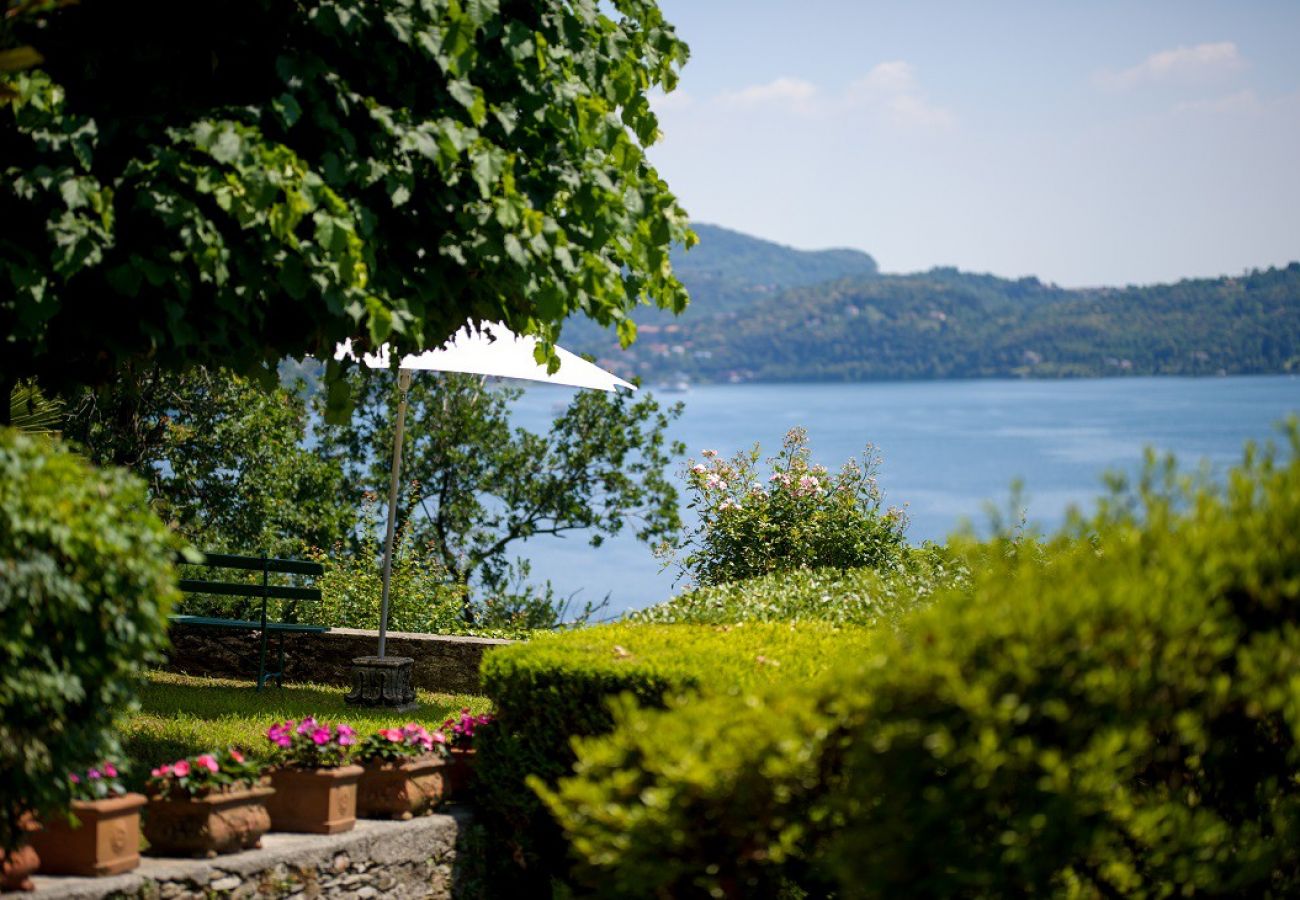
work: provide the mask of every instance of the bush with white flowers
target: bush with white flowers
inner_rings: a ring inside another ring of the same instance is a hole
[[[690,462],[687,473],[691,503],[699,519],[677,547],[682,573],[696,585],[716,585],[771,573],[806,568],[883,568],[899,564],[905,551],[906,514],[899,507],[886,507],[876,476],[881,458],[869,444],[861,464],[852,457],[835,476],[822,466],[812,464],[806,431],[798,427],[789,431],[777,456],[769,460],[770,474],[760,473],[760,446],[727,460],[711,450],[702,451],[703,460]]]

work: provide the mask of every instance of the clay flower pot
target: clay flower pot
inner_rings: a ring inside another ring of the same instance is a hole
[[[25,842],[15,850],[7,853],[0,851],[0,891],[33,891],[35,886],[29,877],[38,870],[40,862],[38,853],[30,844]],[[20,823],[20,827],[30,834],[38,830],[40,826],[32,816],[25,814]]]
[[[52,817],[41,831],[32,836],[32,843],[41,857],[41,873],[89,876],[107,876],[129,871],[139,866],[140,826],[140,811],[147,799],[141,794],[129,793],[121,796],[92,801],[72,801],[71,812],[79,823],[74,825],[64,816]]]
[[[256,786],[248,789],[210,793],[192,798],[151,798],[147,805],[144,833],[150,844],[150,854],[178,856],[211,856],[259,847],[262,835],[270,829],[271,822],[266,803],[275,793],[270,787]]]
[[[430,755],[407,760],[401,763],[377,761],[366,763],[358,784],[357,811],[362,818],[407,819],[432,809],[442,797],[444,761],[440,756]]]
[[[363,770],[359,765],[348,765],[334,768],[310,769],[282,768],[271,772],[271,784],[276,792],[268,804],[273,830],[278,831],[332,834],[352,830],[356,820],[357,785]]]
[[[452,748],[443,775],[443,796],[448,799],[464,796],[472,780],[476,750],[472,748]]]

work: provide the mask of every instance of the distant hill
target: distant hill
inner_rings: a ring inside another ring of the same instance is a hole
[[[871,256],[859,250],[845,249],[803,251],[713,225],[695,224],[693,228],[701,240],[689,251],[678,249],[671,255],[674,269],[700,307],[713,313],[741,309],[759,298],[775,294],[789,288],[854,277],[869,277],[878,274],[877,264]]]
[[[688,251],[679,246],[674,248],[671,255],[674,270],[691,295],[690,319],[709,313],[741,310],[759,299],[775,296],[790,288],[850,277],[873,277],[879,272],[875,261],[868,253],[851,249],[804,251],[710,224],[692,223],[700,242]],[[566,323],[563,334],[563,345],[588,352],[603,348],[614,339],[589,320],[575,318]],[[671,313],[648,307],[637,310],[634,318],[639,325],[661,328],[683,321]]]
[[[1191,280],[1154,286],[1067,290],[1029,278],[1013,280],[943,268],[910,275],[880,275],[871,257],[854,251],[802,252],[710,226],[696,226],[710,252],[688,264],[693,252],[673,261],[692,293],[692,305],[683,316],[639,316],[640,338],[627,352],[619,351],[612,336],[590,327],[565,330],[564,343],[624,375],[638,375],[650,383],[686,378],[698,382],[736,381],[883,380],[988,377],[1063,377],[1152,374],[1204,375],[1300,371],[1300,263],[1234,277]],[[842,265],[862,267],[862,271],[818,280],[818,274]]]

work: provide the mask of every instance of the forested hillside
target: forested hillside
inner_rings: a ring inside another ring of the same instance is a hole
[[[1202,375],[1300,371],[1300,262],[1284,268],[1153,286],[1067,290],[1030,278],[1011,280],[943,268],[910,275],[867,275],[796,286],[773,294],[751,291],[744,300],[717,301],[709,290],[693,292],[692,306],[678,320],[645,320],[638,342],[627,352],[619,352],[613,339],[593,332],[579,333],[573,348],[592,353],[605,365],[652,382],[685,378],[695,381],[878,380],[983,377],[1057,377],[1156,374]]]

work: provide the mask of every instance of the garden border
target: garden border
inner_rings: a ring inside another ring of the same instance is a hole
[[[452,807],[446,812],[405,821],[358,820],[353,830],[336,835],[314,835],[271,832],[262,837],[263,848],[207,859],[142,857],[140,867],[122,875],[98,878],[35,875],[36,897],[63,900],[97,900],[108,897],[184,900],[215,897],[281,897],[296,894],[345,898],[450,898],[457,890],[461,874],[456,865],[462,839],[473,820],[468,809]]]
[[[388,632],[386,649],[390,655],[412,657],[414,687],[432,692],[479,693],[481,689],[479,670],[483,655],[489,648],[514,643],[503,639],[401,632]],[[172,645],[165,669],[186,675],[247,679],[249,670],[256,670],[259,642],[255,632],[196,628],[177,623],[168,630]],[[377,645],[378,631],[334,627],[324,633],[300,635],[286,651],[285,680],[345,686],[352,684],[351,662],[355,657],[372,655]]]

